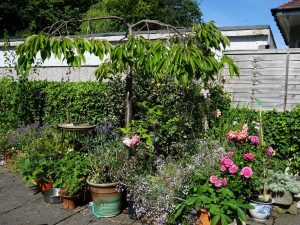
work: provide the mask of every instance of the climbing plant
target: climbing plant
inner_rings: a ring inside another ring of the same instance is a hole
[[[97,78],[101,80],[125,75],[126,84],[125,89],[126,96],[125,125],[128,125],[132,119],[132,83],[135,76],[151,78],[156,83],[163,79],[164,75],[169,75],[173,77],[176,83],[185,85],[187,88],[190,82],[196,81],[205,87],[208,83],[214,81],[219,72],[227,63],[231,76],[239,73],[238,68],[228,56],[224,55],[218,59],[216,56],[216,51],[220,51],[227,46],[229,42],[216,27],[213,22],[195,24],[190,32],[182,33],[173,26],[154,20],[142,20],[134,24],[128,24],[123,18],[114,16],[108,16],[81,20],[60,21],[47,29],[49,31],[28,37],[25,42],[19,45],[16,51],[18,55],[18,68],[19,72],[28,73],[35,62],[40,57],[43,62],[53,56],[65,61],[72,67],[81,67],[85,62],[85,53],[89,53],[98,57],[101,62],[95,73]],[[63,33],[67,33],[68,24],[75,22],[89,23],[94,20],[106,20],[108,19],[117,20],[127,28],[126,38],[115,45],[111,45],[108,41],[91,38],[60,36],[61,30],[66,29]],[[155,40],[150,40],[135,32],[133,29],[142,25],[149,26],[149,24],[155,24],[167,28],[170,32],[168,38]]]

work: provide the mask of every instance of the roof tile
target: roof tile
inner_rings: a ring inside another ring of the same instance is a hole
[[[287,9],[300,8],[300,0],[293,0],[289,2],[288,2],[277,7],[277,9],[283,10],[281,9]]]

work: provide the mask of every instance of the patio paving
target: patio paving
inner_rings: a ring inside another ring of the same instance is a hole
[[[10,170],[5,166],[0,166],[0,225],[26,225],[24,224],[32,225],[83,225],[87,224],[92,225],[142,225],[139,221],[129,219],[128,215],[124,213],[112,218],[106,218],[96,219],[90,215],[90,210],[87,206],[79,207],[73,210],[63,210],[63,204],[59,204],[51,205],[44,202],[43,194],[39,193],[35,194],[34,190],[27,187],[21,182],[21,178],[19,174],[8,171]]]
[[[20,175],[16,173],[10,172],[7,166],[0,166],[0,225],[88,225],[141,225],[141,222],[129,219],[128,215],[124,213],[112,218],[107,218],[97,219],[91,216],[90,211],[87,206],[79,207],[73,210],[64,210],[62,204],[51,205],[44,202],[42,194],[40,193],[35,194],[34,190],[27,187],[21,181]],[[273,213],[271,218],[264,222],[259,222],[249,219],[247,225],[300,225],[300,210],[298,209],[298,215],[280,214]]]

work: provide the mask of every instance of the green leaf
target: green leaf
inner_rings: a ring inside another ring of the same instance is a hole
[[[241,219],[239,220],[246,221],[246,216],[244,212],[241,208],[237,207],[237,211],[238,217]]]
[[[221,217],[218,213],[217,215],[213,216],[212,220],[211,221],[211,225],[215,225],[220,221]]]

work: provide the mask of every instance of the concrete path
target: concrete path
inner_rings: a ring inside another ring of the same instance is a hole
[[[41,193],[35,194],[34,190],[28,188],[21,182],[21,178],[18,174],[10,172],[6,166],[0,166],[0,224],[3,225],[73,225],[128,225],[142,225],[139,221],[130,220],[127,214],[122,214],[113,218],[97,219],[90,215],[90,210],[86,206],[77,208],[73,210],[64,210],[62,204],[51,205],[44,202],[43,196]]]
[[[124,213],[112,218],[96,219],[90,215],[90,210],[86,206],[77,208],[73,210],[64,210],[62,204],[51,205],[45,203],[41,193],[35,194],[34,191],[29,188],[25,187],[21,180],[20,174],[10,172],[6,166],[0,166],[0,225],[88,225],[140,225],[143,223],[129,219],[128,215]],[[258,222],[249,218],[247,224],[248,225],[300,225],[300,212],[298,208],[298,215],[280,214],[273,213],[271,218],[264,222]]]

